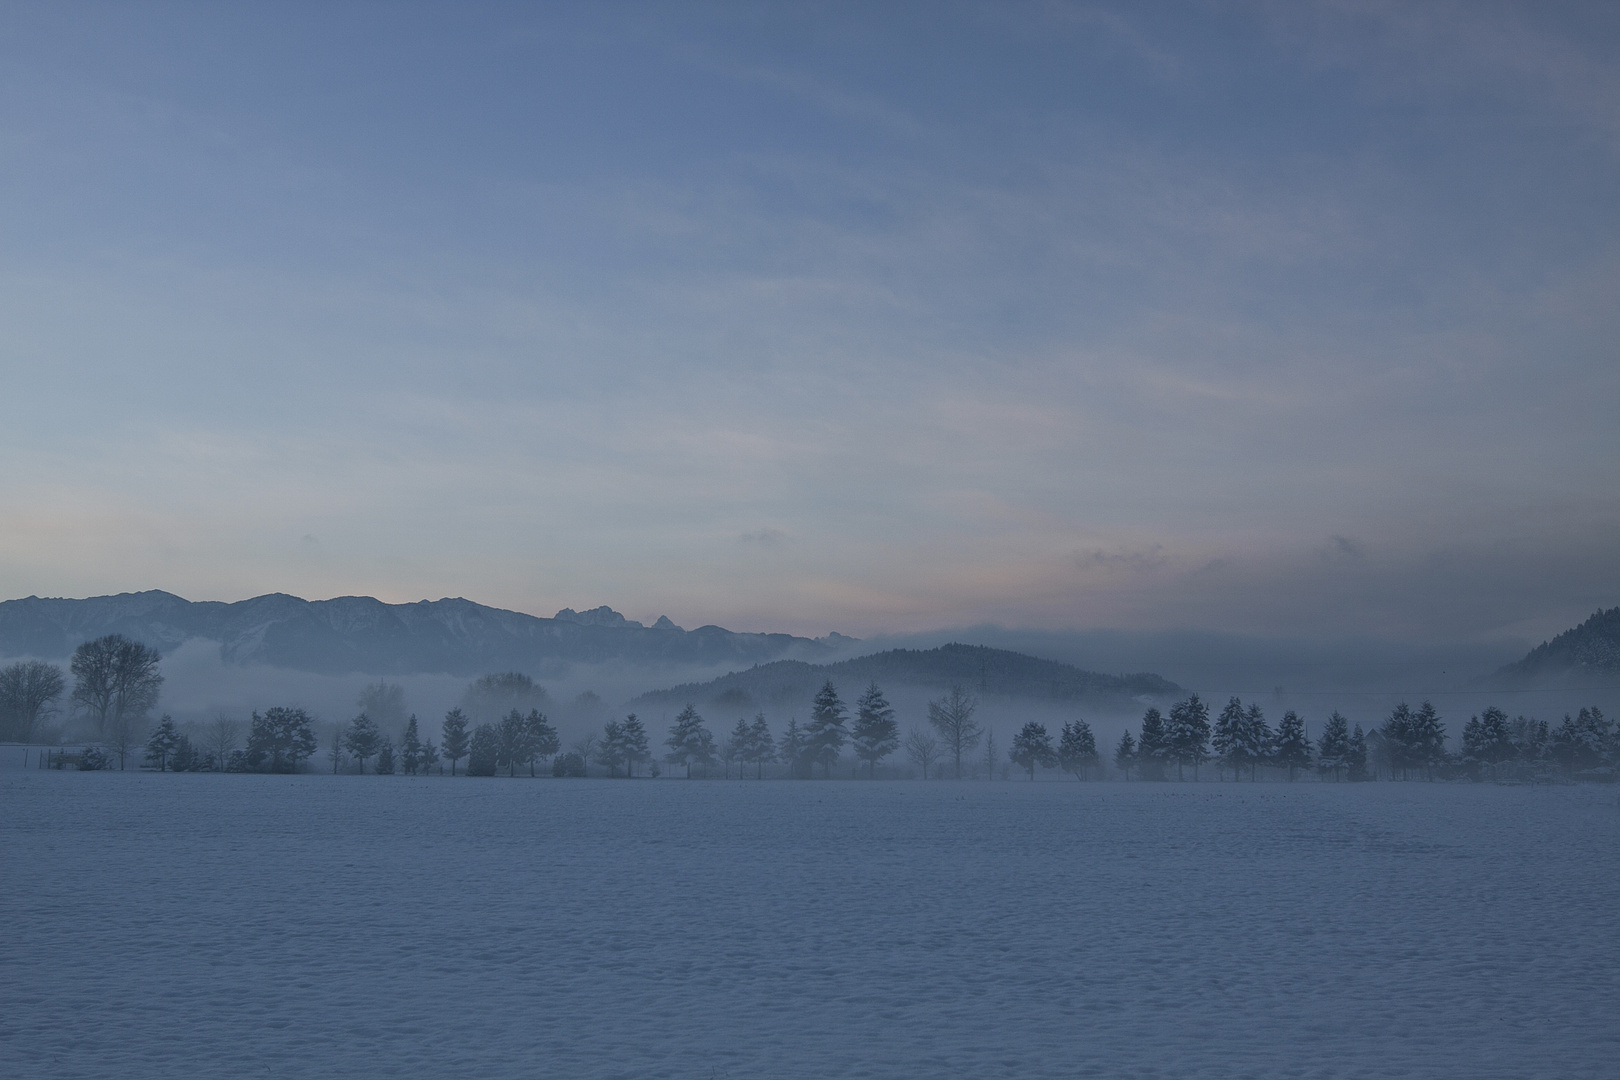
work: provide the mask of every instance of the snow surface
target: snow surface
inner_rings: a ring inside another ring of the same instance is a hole
[[[1613,789],[1429,785],[562,781],[7,772],[0,773],[0,927],[0,1072],[9,1077],[1234,1077],[1613,1077],[1620,1074],[1620,814]]]

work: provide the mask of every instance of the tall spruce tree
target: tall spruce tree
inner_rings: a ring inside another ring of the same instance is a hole
[[[495,726],[490,724],[480,724],[472,731],[468,749],[468,763],[466,771],[468,776],[491,777],[495,776],[499,766],[500,746],[500,737]]]
[[[1057,758],[1050,735],[1044,725],[1036,722],[1027,722],[1013,739],[1009,754],[1010,760],[1028,771],[1030,782],[1034,781],[1036,767],[1051,767],[1057,765]]]
[[[150,765],[155,765],[160,772],[167,770],[169,759],[178,746],[181,737],[171,716],[165,713],[152,731],[145,745],[145,760]]]
[[[810,719],[804,730],[805,751],[813,762],[821,764],[826,778],[830,778],[832,765],[837,761],[847,737],[845,725],[847,710],[831,680],[827,680],[813,699]]]
[[[531,709],[524,719],[526,738],[525,746],[529,752],[528,761],[531,777],[535,775],[536,758],[547,761],[560,750],[560,737],[558,731],[538,709]],[[645,752],[645,735],[643,730],[642,744]]]
[[[876,764],[899,748],[899,735],[895,712],[876,682],[872,681],[857,703],[857,713],[851,736],[857,757],[868,764],[869,778],[874,778]]]
[[[1242,756],[1244,717],[1244,707],[1239,697],[1232,696],[1215,721],[1212,734],[1212,744],[1218,767],[1223,765],[1232,769],[1235,779],[1239,778]]]
[[[1123,772],[1127,781],[1129,781],[1131,768],[1136,765],[1138,754],[1137,744],[1128,728],[1122,735],[1116,746],[1113,757],[1115,766]]]
[[[1059,764],[1064,770],[1073,774],[1081,781],[1086,779],[1086,770],[1099,764],[1098,752],[1094,734],[1086,721],[1078,720],[1071,723],[1065,723],[1062,729],[1058,750]]]
[[[629,713],[621,724],[621,736],[628,777],[633,778],[635,766],[638,762],[651,759],[652,755],[645,726],[635,713]]]
[[[1274,746],[1274,735],[1258,703],[1251,703],[1246,710],[1240,736],[1242,757],[1249,765],[1252,782],[1256,781],[1258,768],[1270,759]]]
[[[1325,723],[1322,735],[1318,742],[1317,759],[1318,771],[1324,775],[1331,775],[1334,781],[1340,780],[1340,774],[1349,765],[1350,737],[1348,720],[1335,710]]]
[[[1308,768],[1311,760],[1311,750],[1303,721],[1292,709],[1285,712],[1277,730],[1274,751],[1274,760],[1278,766],[1287,768],[1289,782],[1294,780],[1296,770]]]
[[[1369,756],[1366,737],[1359,723],[1354,728],[1349,740],[1349,749],[1346,756],[1347,778],[1352,781],[1359,781],[1367,779],[1367,767]]]
[[[1194,780],[1198,779],[1199,766],[1209,755],[1210,724],[1207,704],[1195,693],[1172,707],[1167,730],[1169,749],[1177,764],[1179,780],[1184,779],[1182,769],[1189,764],[1194,768]]]
[[[622,723],[615,720],[607,720],[604,725],[603,736],[595,748],[597,763],[608,769],[609,778],[617,777],[617,767],[625,761],[625,743]]]
[[[377,757],[377,763],[375,771],[377,775],[393,775],[395,771],[395,754],[391,739],[384,735],[379,746]]]
[[[1144,780],[1161,781],[1165,779],[1164,765],[1171,753],[1162,713],[1155,707],[1149,707],[1144,714],[1136,750],[1139,777]]]
[[[1416,762],[1424,768],[1427,779],[1433,780],[1434,769],[1447,761],[1445,726],[1432,703],[1425,699],[1413,716],[1411,732],[1413,740],[1412,749]]]
[[[689,780],[692,765],[712,765],[716,759],[713,735],[704,725],[702,718],[689,702],[677,717],[664,744],[671,749],[664,759],[670,764],[684,766]]]
[[[440,759],[439,750],[430,739],[423,742],[421,754],[421,767],[423,775],[429,775],[431,770],[437,765]]]
[[[381,736],[376,724],[364,713],[360,713],[352,720],[344,738],[344,744],[349,753],[357,759],[360,773],[365,773],[365,761],[377,753],[381,744]]]
[[[738,766],[739,780],[743,779],[746,764],[750,760],[751,730],[747,719],[740,716],[732,731],[723,743],[721,757],[727,768],[727,778],[729,779],[730,762],[736,761]]]
[[[414,776],[423,768],[423,748],[419,734],[419,721],[413,712],[407,721],[399,754],[401,770],[405,775]]]
[[[1501,763],[1512,760],[1517,754],[1506,713],[1492,705],[1481,714],[1473,717],[1465,724],[1462,736],[1464,764],[1471,776],[1478,778],[1482,772],[1491,773]]]
[[[508,768],[509,778],[515,777],[516,768],[526,762],[532,755],[529,749],[529,731],[523,714],[514,708],[505,714],[496,726],[497,740],[497,768]]]
[[[749,759],[756,764],[756,779],[763,779],[763,765],[774,762],[777,758],[776,745],[763,712],[759,711],[750,726]]]
[[[460,708],[454,708],[448,711],[442,726],[441,739],[441,753],[450,763],[452,777],[456,775],[456,764],[458,760],[468,755],[470,747],[467,718]]]

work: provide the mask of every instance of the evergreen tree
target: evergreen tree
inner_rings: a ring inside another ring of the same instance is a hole
[[[499,767],[500,745],[500,738],[494,725],[480,724],[472,731],[468,749],[468,766],[466,772],[468,776],[493,777]]]
[[[669,764],[685,766],[687,779],[691,777],[691,768],[693,764],[706,765],[713,764],[716,759],[713,735],[704,725],[702,719],[691,704],[687,704],[677,717],[664,744],[671,749],[665,759]]]
[[[1515,758],[1535,765],[1545,761],[1548,756],[1550,744],[1550,731],[1546,721],[1539,721],[1521,715],[1511,723],[1510,730],[1516,753]]]
[[[1474,716],[1465,724],[1462,736],[1463,750],[1463,761],[1472,776],[1478,776],[1481,770],[1493,771],[1499,764],[1513,759],[1517,754],[1507,716],[1501,709],[1492,706],[1486,708],[1481,715]]]
[[[1212,744],[1218,765],[1224,765],[1232,769],[1235,779],[1239,777],[1242,752],[1244,722],[1244,708],[1238,696],[1233,696],[1218,716],[1213,727]]]
[[[173,754],[181,739],[171,716],[164,714],[150,735],[145,745],[145,760],[150,765],[155,765],[160,771],[166,771],[169,757]]]
[[[419,729],[417,717],[412,713],[408,719],[401,745],[400,758],[401,771],[407,775],[414,776],[423,768],[423,747],[419,737]]]
[[[205,771],[209,766],[209,759],[199,751],[186,734],[180,734],[177,738],[176,745],[168,761],[174,772]]]
[[[439,752],[431,740],[423,742],[420,760],[422,775],[429,775],[434,766],[439,762],[440,758]]]
[[[501,719],[496,727],[497,737],[497,767],[506,767],[510,777],[515,777],[516,768],[531,758],[529,731],[524,715],[516,709],[512,709]]]
[[[470,743],[466,717],[460,708],[454,708],[447,712],[442,728],[441,741],[441,753],[451,764],[451,775],[455,776],[457,760],[469,755]]]
[[[869,778],[875,777],[875,764],[899,748],[899,735],[895,712],[876,682],[872,681],[857,703],[857,713],[851,736],[857,758],[868,763]]]
[[[1565,715],[1559,727],[1552,732],[1550,746],[1553,760],[1570,773],[1592,770],[1605,763],[1611,754],[1612,724],[1597,707],[1579,709],[1578,716]]]
[[[1288,780],[1293,782],[1296,769],[1303,769],[1309,766],[1312,752],[1303,721],[1294,711],[1289,710],[1284,715],[1278,727],[1274,749],[1274,759],[1279,766],[1288,768]]]
[[[781,761],[788,767],[790,775],[795,778],[805,778],[808,774],[803,733],[796,722],[796,718],[790,718],[784,734],[779,743],[779,753]]]
[[[538,709],[531,709],[524,719],[526,736],[525,747],[528,752],[528,763],[530,767],[531,777],[535,775],[535,759],[548,760],[560,750],[560,737],[558,731]],[[645,748],[645,735],[643,731],[642,736],[642,757],[646,757]],[[637,721],[637,729],[641,729]]]
[[[997,760],[995,733],[993,729],[987,728],[984,733],[985,747],[986,781],[993,781]]]
[[[1319,772],[1325,775],[1330,773],[1335,781],[1339,781],[1341,771],[1349,765],[1350,741],[1348,720],[1335,710],[1327,720],[1321,737],[1318,743],[1317,765]]]
[[[1433,780],[1433,769],[1447,761],[1445,728],[1433,704],[1425,699],[1413,716],[1412,731],[1413,742],[1412,750],[1416,763],[1424,767],[1427,778]]]
[[[1162,713],[1155,707],[1149,707],[1144,714],[1136,752],[1139,776],[1144,780],[1165,780],[1163,765],[1171,754]]]
[[[633,778],[636,762],[652,759],[648,737],[643,723],[635,713],[629,713],[621,725],[621,735],[628,776]]]
[[[1354,728],[1349,740],[1346,761],[1348,780],[1358,781],[1367,779],[1368,750],[1366,738],[1358,722]]]
[[[1130,770],[1136,764],[1138,752],[1136,743],[1128,728],[1122,735],[1114,752],[1114,765],[1123,772],[1127,781],[1130,779]]]
[[[376,754],[381,746],[381,736],[375,723],[364,713],[360,713],[351,722],[350,726],[344,737],[345,749],[359,761],[359,772],[364,773],[366,759]]]
[[[1274,749],[1275,737],[1258,703],[1252,703],[1245,711],[1240,737],[1242,759],[1248,763],[1252,782],[1257,780],[1258,767],[1270,759]]]
[[[749,759],[751,739],[751,730],[746,719],[740,717],[722,747],[721,757],[727,768],[727,776],[729,780],[729,769],[731,761],[737,761],[739,770],[739,780],[743,777],[744,766]]]
[[[395,754],[391,739],[384,735],[379,746],[375,771],[377,775],[393,775],[395,771]]]
[[[625,743],[622,724],[618,721],[610,720],[605,723],[602,741],[596,746],[596,757],[597,763],[607,768],[610,778],[616,777],[618,766],[625,761]]]
[[[1014,738],[1008,755],[1012,761],[1028,771],[1032,783],[1037,766],[1048,767],[1056,766],[1058,760],[1049,734],[1043,724],[1028,721]]]
[[[1095,737],[1086,721],[1078,720],[1072,723],[1065,723],[1062,729],[1058,751],[1059,763],[1063,769],[1076,775],[1077,779],[1085,780],[1085,770],[1098,764],[1099,760]]]
[[[1194,768],[1196,781],[1200,763],[1209,758],[1208,748],[1211,728],[1206,705],[1195,692],[1189,698],[1172,706],[1167,731],[1170,752],[1178,766],[1178,780],[1183,779],[1182,768],[1189,763]]]
[[[749,759],[756,764],[756,779],[762,779],[764,764],[774,762],[777,758],[776,745],[763,712],[757,713],[750,727]]]
[[[826,778],[830,778],[831,766],[837,761],[847,737],[845,726],[847,710],[831,680],[827,680],[813,701],[810,720],[804,729],[805,751],[811,761],[822,764]]]
[[[250,719],[250,729],[242,759],[242,767],[247,770],[280,773],[297,772],[303,759],[313,755],[319,747],[309,717],[301,708],[274,707],[266,710],[263,716],[253,712]]]

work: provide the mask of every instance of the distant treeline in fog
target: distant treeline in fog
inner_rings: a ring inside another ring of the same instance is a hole
[[[762,710],[717,733],[691,703],[659,734],[635,713],[604,720],[605,704],[587,691],[571,710],[601,721],[567,746],[549,715],[547,691],[522,673],[489,674],[474,680],[438,725],[438,742],[406,704],[403,688],[380,681],[364,688],[349,722],[323,725],[302,708],[289,704],[252,712],[245,722],[224,714],[202,724],[180,725],[167,715],[152,720],[163,682],[158,652],[116,634],[79,645],[66,672],[46,662],[22,661],[0,669],[0,741],[59,742],[62,706],[84,730],[77,752],[43,752],[39,765],[88,770],[137,767],[173,771],[537,777],[659,777],[667,768],[685,778],[1009,778],[1014,768],[1033,781],[1045,771],[1077,778],[1159,781],[1239,780],[1542,779],[1612,780],[1620,766],[1620,740],[1611,721],[1593,706],[1555,725],[1489,707],[1463,724],[1458,747],[1449,748],[1446,723],[1431,703],[1401,704],[1368,729],[1333,711],[1313,740],[1301,715],[1287,710],[1273,726],[1259,705],[1232,697],[1217,715],[1194,693],[1162,712],[1151,706],[1105,757],[1088,722],[1077,717],[1053,732],[1040,722],[1025,723],[1004,747],[979,717],[979,698],[959,685],[926,704],[926,716],[902,732],[896,711],[875,679],[849,704],[830,678],[816,691],[803,726],[794,718],[775,731]]]

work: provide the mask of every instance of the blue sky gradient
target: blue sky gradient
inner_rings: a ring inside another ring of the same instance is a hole
[[[609,603],[633,616],[796,632],[899,633],[994,620],[1010,626],[1441,638],[1548,634],[1620,599],[1620,296],[1620,9],[1604,4],[945,4],[901,5],[9,5],[0,17],[0,515],[0,595],[79,595],[159,586],[195,599],[366,593],[397,601],[455,595],[538,613]]]

